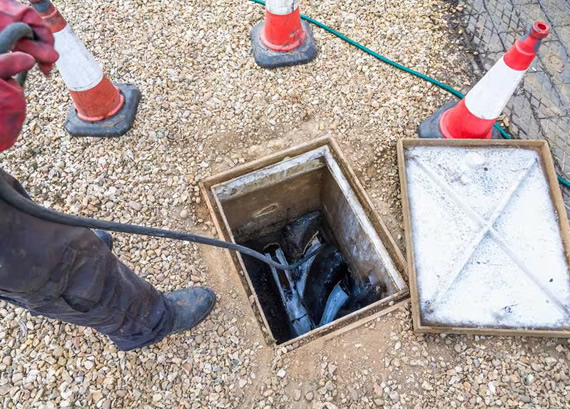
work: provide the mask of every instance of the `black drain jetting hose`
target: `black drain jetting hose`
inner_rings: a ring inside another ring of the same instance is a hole
[[[6,202],[13,207],[31,216],[51,222],[70,226],[83,227],[93,229],[158,237],[191,242],[233,250],[257,259],[278,269],[287,270],[293,270],[317,254],[321,250],[318,248],[296,263],[287,265],[278,263],[258,252],[247,247],[233,243],[198,235],[184,232],[102,220],[64,214],[41,206],[21,195],[10,185],[6,179],[0,177],[0,199]]]
[[[9,53],[17,41],[23,38],[33,39],[33,32],[30,26],[24,23],[18,22],[20,23],[13,23],[7,26],[0,34],[0,54]],[[18,74],[16,79],[19,84],[23,86],[26,80],[27,76],[27,71]]]
[[[0,177],[0,199],[17,209],[31,216],[54,223],[71,226],[142,235],[192,242],[236,251],[254,258],[281,270],[293,270],[317,254],[321,250],[318,248],[299,261],[289,265],[281,264],[250,248],[233,243],[194,234],[183,232],[101,220],[65,214],[43,207],[24,197],[11,186],[6,179]],[[31,38],[32,32],[29,26],[23,23],[13,23],[0,33],[0,54],[9,52],[20,38]],[[26,73],[18,76],[19,84],[24,85]]]

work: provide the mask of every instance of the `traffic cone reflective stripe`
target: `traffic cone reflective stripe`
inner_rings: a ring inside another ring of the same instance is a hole
[[[506,64],[502,57],[485,75],[468,93],[465,98],[465,105],[472,114],[479,118],[488,120],[495,119],[499,116],[517,87],[526,72],[526,68],[521,71],[513,69]]]
[[[547,36],[549,32],[548,24],[541,22],[535,22],[529,34],[517,41],[469,92],[460,102],[437,112],[421,124],[419,130],[420,137],[435,137],[481,139],[491,139],[493,125],[503,110],[536,56],[541,40]],[[432,122],[438,121],[436,128]]]
[[[299,5],[298,0],[267,0],[266,5],[265,24],[264,29],[261,34],[261,40],[265,46],[272,50],[284,52],[292,50],[300,46],[305,41],[306,35],[301,24]]]

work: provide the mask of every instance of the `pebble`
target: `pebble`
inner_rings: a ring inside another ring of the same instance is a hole
[[[293,396],[295,401],[299,401],[301,398],[302,393],[300,389],[295,389],[294,392]]]
[[[519,395],[519,399],[524,403],[528,403],[532,401],[531,400],[530,397],[529,397],[525,395]]]
[[[351,398],[353,401],[357,401],[359,399],[359,395],[355,388],[349,385],[348,387],[347,385],[347,389]]]
[[[129,207],[137,211],[143,210],[142,209],[142,205],[139,203],[134,201],[130,201],[128,204]]]
[[[314,397],[314,393],[310,391],[305,394],[305,399],[310,402],[312,401]]]

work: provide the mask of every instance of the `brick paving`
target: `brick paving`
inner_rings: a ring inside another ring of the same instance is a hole
[[[515,40],[524,34],[535,20],[544,20],[551,25],[551,34],[543,43],[539,54],[505,111],[508,120],[510,133],[517,137],[525,139],[546,139],[549,143],[561,175],[570,178],[570,0],[459,0],[460,10],[460,19],[468,39],[479,54],[480,68],[485,71],[513,44]],[[570,192],[564,192],[567,207],[570,208]]]

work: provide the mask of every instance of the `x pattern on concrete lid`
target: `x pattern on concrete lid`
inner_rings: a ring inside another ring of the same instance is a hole
[[[454,148],[433,146],[408,148],[406,154],[406,167],[419,297],[422,319],[432,325],[472,326],[494,328],[549,328],[569,327],[570,319],[570,281],[556,214],[550,198],[547,181],[540,163],[538,152],[530,149],[510,149],[502,147]]]

